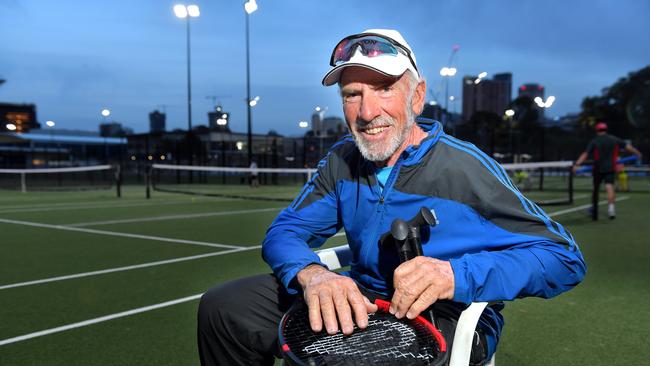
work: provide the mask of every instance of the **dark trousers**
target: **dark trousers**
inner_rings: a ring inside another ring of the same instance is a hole
[[[614,184],[615,172],[607,172],[603,173],[595,169],[592,172],[592,182],[593,186],[592,197],[592,208],[591,212],[593,220],[598,220],[598,206],[600,186],[603,181],[606,184]]]
[[[199,354],[202,365],[273,365],[276,357],[280,359],[281,355],[278,343],[278,326],[283,314],[289,309],[296,297],[288,294],[281,283],[271,274],[243,278],[225,283],[210,290],[203,295],[199,304],[197,333]],[[477,332],[472,353],[472,364],[483,364],[487,357],[485,336]],[[451,349],[451,343],[455,326],[455,320],[439,316],[436,322]],[[449,308],[449,304],[440,303],[442,313],[457,313]]]

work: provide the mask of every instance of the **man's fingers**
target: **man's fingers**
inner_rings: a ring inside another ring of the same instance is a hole
[[[357,326],[362,329],[366,328],[368,324],[368,316],[366,303],[367,299],[362,295],[358,291],[349,295],[348,301],[352,309]]]
[[[326,331],[330,334],[335,334],[338,330],[338,323],[337,319],[335,306],[332,297],[331,293],[328,291],[321,291],[319,294],[319,298],[321,314],[325,325]]]
[[[363,296],[364,301],[366,308],[366,313],[374,313],[378,311],[378,306],[370,301],[367,297]]]
[[[334,294],[334,302],[338,318],[342,332],[347,335],[351,334],[354,329],[354,324],[352,318],[350,307],[351,305],[348,300],[345,294],[341,291]]]
[[[407,319],[412,319],[416,317],[423,311],[436,301],[438,300],[437,292],[434,287],[430,286],[425,290],[415,302],[411,305],[406,314]]]
[[[322,320],[320,308],[320,304],[318,295],[313,295],[309,296],[309,300],[307,302],[308,308],[309,320],[311,328],[314,332],[320,332],[322,329]]]
[[[399,318],[403,317],[409,309],[413,303],[415,301],[420,297],[423,291],[427,288],[428,284],[419,277],[421,276],[414,276],[412,275],[407,278],[397,281],[395,288],[396,290],[391,301],[391,307],[393,307],[395,316]]]

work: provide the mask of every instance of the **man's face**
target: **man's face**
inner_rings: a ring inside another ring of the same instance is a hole
[[[361,67],[348,67],[343,72],[340,79],[340,86],[344,112],[348,126],[362,155],[368,160],[375,162],[381,162],[388,161],[395,153],[401,153],[400,149],[407,138],[414,123],[413,102],[409,95],[409,80],[405,73],[398,80]]]

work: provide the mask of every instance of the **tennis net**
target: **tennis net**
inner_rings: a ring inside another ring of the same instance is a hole
[[[110,165],[98,165],[92,166],[57,168],[6,169],[0,169],[0,188],[8,190],[19,190],[24,193],[30,191],[62,191],[85,190],[95,190],[110,189],[116,186],[118,197],[120,194],[120,178],[119,167],[114,167]]]
[[[286,168],[246,168],[178,165],[160,164],[152,164],[147,177],[147,197],[150,190],[164,192],[230,198],[290,202],[296,197],[302,187],[316,170],[312,169]]]
[[[549,162],[531,162],[523,163],[501,164],[515,186],[528,197],[540,205],[560,205],[573,203],[573,195],[574,189],[573,184],[572,161],[553,161]]]

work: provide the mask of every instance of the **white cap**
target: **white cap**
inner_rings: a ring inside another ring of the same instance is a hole
[[[415,77],[419,79],[420,75],[416,67],[416,58],[411,48],[399,32],[395,30],[383,29],[369,29],[359,34],[355,35],[356,36],[367,34],[372,35],[379,35],[385,38],[391,39],[409,51],[411,59],[406,55],[399,51],[397,56],[387,54],[374,57],[370,57],[364,56],[358,48],[349,61],[344,62],[332,68],[323,78],[322,83],[325,86],[330,86],[337,83],[344,68],[350,66],[355,66],[364,67],[370,69],[388,76],[398,77],[402,75],[405,71],[410,70]]]

